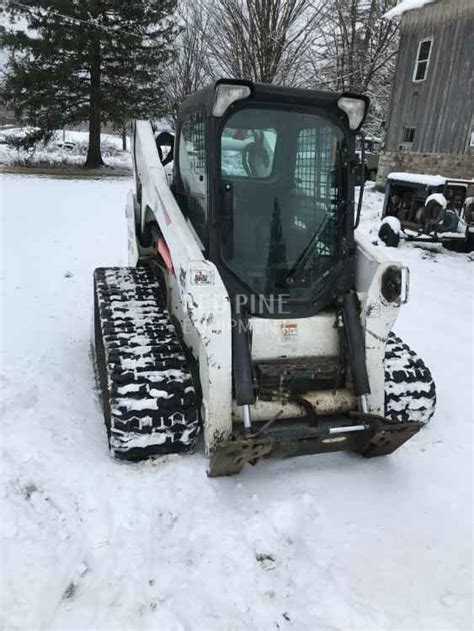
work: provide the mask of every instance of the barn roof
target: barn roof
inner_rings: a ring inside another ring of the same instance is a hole
[[[384,17],[389,20],[400,17],[406,12],[411,10],[420,8],[437,0],[402,0],[400,3],[385,14]]]

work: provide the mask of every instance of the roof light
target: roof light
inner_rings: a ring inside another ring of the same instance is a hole
[[[216,86],[212,114],[217,117],[222,116],[230,105],[236,101],[249,97],[251,93],[250,87],[246,85],[221,83]]]
[[[346,113],[348,117],[350,129],[356,131],[361,127],[366,115],[368,106],[368,101],[364,98],[353,96],[343,96],[338,99],[338,107]]]

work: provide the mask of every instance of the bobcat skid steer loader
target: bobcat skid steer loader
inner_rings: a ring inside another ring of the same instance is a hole
[[[135,191],[128,198],[129,268],[100,268],[95,271],[95,335],[96,361],[111,452],[117,458],[135,461],[149,456],[193,450],[202,427],[205,452],[210,458],[209,476],[237,474],[245,464],[275,455],[288,456],[347,450],[369,457],[390,454],[413,436],[434,412],[435,392],[430,373],[421,360],[390,332],[408,293],[408,270],[353,233],[358,213],[354,208],[355,135],[365,119],[368,102],[365,97],[286,88],[243,81],[221,80],[187,98],[179,111],[171,184],[160,160],[171,161],[160,141],[170,134],[155,137],[149,122],[136,121],[133,136]]]

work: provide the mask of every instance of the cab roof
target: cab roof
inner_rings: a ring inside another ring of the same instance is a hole
[[[215,89],[220,83],[249,86],[251,90],[250,100],[266,103],[289,105],[310,106],[337,106],[337,102],[341,94],[327,91],[311,90],[282,86],[266,83],[257,83],[245,80],[225,79],[219,79],[186,98],[179,111],[179,117],[204,106],[206,112],[210,115],[214,101]]]

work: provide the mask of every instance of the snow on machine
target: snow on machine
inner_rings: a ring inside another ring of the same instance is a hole
[[[133,460],[194,449],[202,427],[205,453],[210,457],[209,476],[238,473],[244,465],[275,455],[288,456],[347,450],[369,457],[390,454],[418,432],[434,413],[436,387],[423,361],[391,332],[400,308],[408,299],[408,269],[353,232],[361,209],[354,206],[355,137],[366,117],[368,101],[364,96],[311,91],[233,80],[220,80],[186,99],[179,110],[171,185],[161,163],[150,123],[137,120],[133,134],[134,191],[128,197],[129,267],[95,270],[95,332],[96,362],[111,453],[119,459]]]
[[[387,179],[384,205],[379,233],[380,239],[388,246],[397,247],[401,239],[424,243],[438,242],[449,248],[469,252],[474,250],[474,180],[449,179],[439,175],[435,176],[409,173],[390,173]]]

